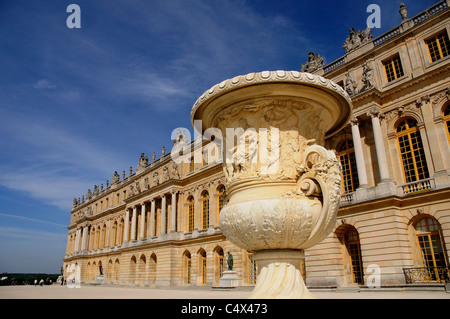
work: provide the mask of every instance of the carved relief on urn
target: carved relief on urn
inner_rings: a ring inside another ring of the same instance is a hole
[[[196,102],[190,115],[195,128],[202,133],[211,128],[217,128],[222,141],[223,165],[227,185],[228,203],[222,210],[220,216],[220,227],[227,238],[238,246],[254,253],[260,272],[252,298],[300,298],[311,297],[304,284],[300,272],[300,263],[304,257],[304,249],[313,246],[325,238],[334,227],[340,196],[340,166],[334,154],[322,147],[325,138],[338,132],[350,118],[352,109],[350,98],[340,86],[324,78],[307,73],[279,71],[271,72],[266,71],[237,77],[222,82],[204,93]],[[197,120],[201,120],[202,127],[197,127]]]

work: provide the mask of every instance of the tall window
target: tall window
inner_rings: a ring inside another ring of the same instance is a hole
[[[201,265],[202,285],[206,285],[207,279],[207,260],[206,251],[202,250],[200,254],[201,264]]]
[[[443,113],[443,117],[445,124],[445,125],[447,129],[447,137],[450,145],[450,103],[445,109]]]
[[[188,286],[191,282],[191,256],[190,252],[186,251],[184,255],[185,277],[186,283]]]
[[[419,129],[417,125],[417,121],[411,118],[403,120],[397,127],[397,136],[400,153],[405,181],[407,183],[429,178],[429,175],[426,160],[422,142]]]
[[[346,237],[346,245],[350,259],[352,276],[352,280],[354,284],[363,284],[363,280],[364,280],[360,246],[359,236],[356,229],[352,228],[347,232]]]
[[[421,255],[422,266],[430,270],[430,279],[435,280],[439,278],[438,268],[446,267],[446,260],[440,233],[440,227],[437,220],[430,218],[423,218],[415,226],[416,235],[419,248]]]
[[[430,59],[431,62],[434,62],[443,58],[449,55],[450,47],[450,43],[448,35],[446,31],[444,31],[431,38],[427,40],[426,41],[427,46]]]
[[[401,62],[400,57],[401,56],[397,55],[396,56],[390,59],[383,62],[384,67],[387,80],[387,82],[390,82],[404,75],[404,74]]]
[[[220,248],[216,251],[217,255],[217,268],[218,272],[217,273],[218,277],[217,278],[217,282],[220,282],[220,278],[223,276],[224,266],[224,253],[222,248]]]
[[[225,189],[224,185],[220,185],[218,189],[218,210],[219,214],[224,205],[225,195]]]
[[[339,144],[337,149],[339,161],[342,167],[341,175],[342,179],[342,191],[344,194],[347,193],[354,192],[359,185],[356,163],[355,154],[352,140],[345,140]]]
[[[209,196],[208,192],[205,191],[203,194],[202,199],[202,213],[203,221],[202,223],[203,229],[207,229],[209,226]]]
[[[188,231],[191,232],[194,230],[194,200],[193,196],[190,196],[188,199]]]

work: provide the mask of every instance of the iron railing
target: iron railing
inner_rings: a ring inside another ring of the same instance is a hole
[[[421,267],[417,268],[403,268],[406,284],[419,283],[423,283],[438,282],[436,283],[450,282],[450,271],[449,267]]]

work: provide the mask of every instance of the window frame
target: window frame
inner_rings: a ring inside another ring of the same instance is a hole
[[[400,53],[395,53],[397,54],[392,55],[388,58],[385,59],[381,61],[383,68],[386,80],[386,83],[390,84],[399,79],[405,76],[405,70],[402,61]],[[387,67],[385,66],[390,65],[392,69],[392,71],[395,77],[391,79],[389,79]],[[394,60],[394,59],[398,59],[401,75],[397,74],[395,65]]]
[[[431,36],[424,39],[426,50],[428,54],[430,64],[431,63],[432,64],[436,62],[440,61],[450,55],[450,41],[447,30],[445,29],[435,33]],[[432,40],[435,40],[437,51],[440,55],[441,56],[437,57],[433,62],[433,59],[430,48],[430,43],[428,42]],[[444,56],[440,41],[439,42],[439,37],[443,35],[446,35],[448,46],[446,49],[447,53],[448,54]]]
[[[359,186],[359,179],[357,171],[356,155],[355,153],[354,144],[352,139],[344,139],[337,145],[336,150],[338,160],[341,164],[342,168],[341,173],[341,189],[343,194],[348,194],[354,192]],[[346,171],[343,164],[342,166],[341,158],[342,158],[346,156],[348,161],[349,171],[347,175]],[[350,186],[350,190],[346,189],[346,183],[345,176],[349,176]],[[347,144],[347,148],[342,151],[338,151],[345,142]],[[354,155],[352,160],[351,156],[352,152]],[[349,144],[350,141],[351,147]]]
[[[418,125],[418,121],[412,117],[406,117],[399,119],[395,127],[395,131],[398,150],[399,157],[403,175],[403,179],[405,183],[410,183],[415,182],[426,179],[430,177],[430,173],[426,156],[425,149],[420,130]],[[412,160],[413,170],[414,174],[406,174],[405,168],[404,155],[406,154],[410,155],[410,160]],[[412,120],[415,121],[415,126],[406,128],[408,129],[401,132],[397,132],[400,126],[404,121],[409,126],[408,120]],[[416,152],[419,152],[423,159],[424,165],[419,167],[422,169],[424,177],[420,178],[419,168],[417,160],[417,156]],[[410,150],[403,150],[407,147],[402,147],[401,144],[400,138],[407,136],[408,146]],[[414,147],[413,139],[411,134],[416,134],[417,142],[420,142],[421,148]]]

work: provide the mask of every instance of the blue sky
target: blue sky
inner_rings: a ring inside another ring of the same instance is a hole
[[[370,3],[378,4],[381,9],[381,28],[372,30],[375,38],[401,22],[398,12],[400,1],[375,1],[233,0],[88,0],[32,0],[0,0],[0,272],[38,272],[59,273],[64,255],[72,200],[86,194],[87,190],[111,180],[113,173],[136,168],[139,156],[143,152],[150,157],[154,150],[159,157],[163,144],[170,152],[172,131],[180,126],[191,129],[189,113],[198,96],[215,84],[237,75],[267,70],[299,70],[306,61],[308,51],[320,53],[328,64],[344,54],[342,47],[350,28],[364,29],[369,15],[365,10]],[[81,29],[68,29],[66,7],[73,2],[81,7]],[[405,1],[410,18],[438,1]]]

